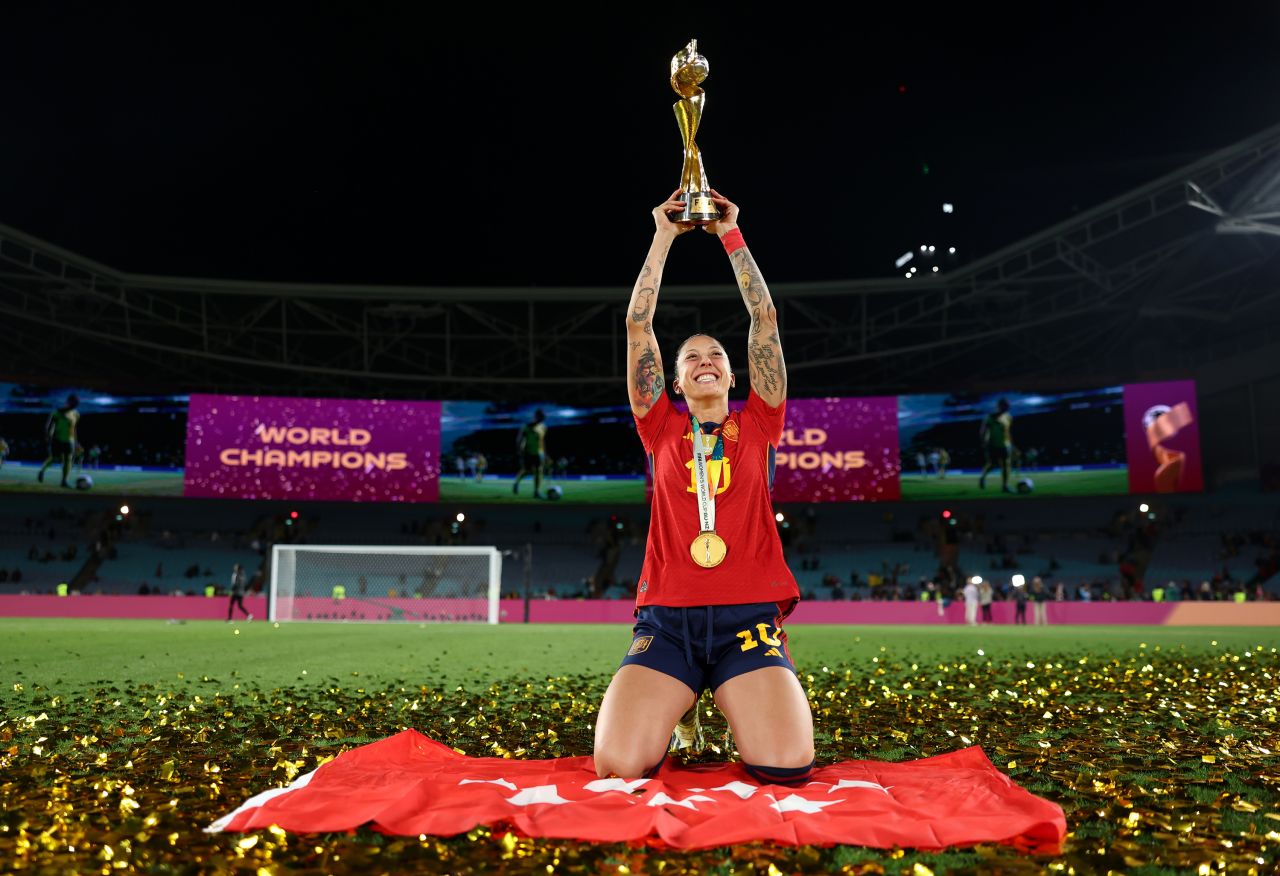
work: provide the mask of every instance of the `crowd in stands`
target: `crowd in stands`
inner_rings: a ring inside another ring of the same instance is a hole
[[[1064,521],[1057,518],[1064,506],[1039,500],[999,505],[962,506],[947,516],[912,505],[845,507],[807,505],[785,513],[778,524],[785,551],[806,600],[962,600],[964,587],[977,577],[989,588],[992,602],[1018,599],[1017,579],[1027,588],[1039,577],[1046,601],[1268,601],[1280,594],[1280,536],[1265,512],[1218,514],[1207,497],[1138,509],[1139,499],[1119,497],[1078,502]],[[181,499],[159,509],[143,501],[131,515],[120,515],[98,503],[90,511],[53,507],[42,515],[0,517],[0,593],[51,593],[61,581],[80,593],[225,595],[233,562],[245,566],[250,594],[264,591],[271,546],[280,543],[459,545],[495,544],[505,549],[503,596],[522,599],[527,588],[534,598],[633,599],[647,532],[643,509],[616,510],[564,505],[553,514],[516,506],[483,508],[464,515],[432,506],[302,506],[300,511],[264,510],[254,503],[199,504]],[[401,596],[423,595],[430,582],[390,582]],[[528,582],[523,563],[525,544],[533,547]]]

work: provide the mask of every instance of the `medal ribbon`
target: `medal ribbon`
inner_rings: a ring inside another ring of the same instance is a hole
[[[694,469],[699,509],[700,532],[712,532],[715,528],[715,490],[718,489],[719,473],[714,484],[710,482],[707,465],[708,454],[704,443],[701,425],[696,416],[691,414],[694,454]],[[722,449],[723,435],[717,435],[717,441],[712,453],[712,458],[722,458]]]

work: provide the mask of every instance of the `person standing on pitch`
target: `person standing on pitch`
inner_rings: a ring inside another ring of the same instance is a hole
[[[1046,605],[1048,594],[1044,587],[1042,579],[1038,575],[1032,579],[1030,597],[1033,604],[1034,614],[1033,625],[1047,625],[1047,609]]]
[[[228,613],[227,622],[231,622],[233,609],[238,606],[249,622],[254,619],[252,614],[248,612],[243,602],[246,586],[246,575],[240,563],[233,566],[230,582],[230,600],[228,606]]]
[[[746,771],[762,784],[796,784],[806,781],[814,769],[813,723],[808,701],[796,674],[781,624],[799,601],[799,588],[784,559],[770,496],[774,456],[782,435],[787,385],[775,305],[738,226],[739,207],[712,191],[721,218],[704,227],[721,238],[751,320],[746,351],[750,388],[744,407],[731,411],[728,398],[737,381],[727,353],[718,339],[699,332],[678,346],[671,389],[687,401],[688,415],[677,410],[664,391],[667,385],[653,323],[664,266],[673,240],[696,226],[674,222],[670,216],[683,208],[678,191],[651,212],[657,229],[633,291],[627,315],[629,395],[638,433],[653,471],[652,511],[645,558],[637,588],[636,622],[630,648],[606,691],[596,723],[594,758],[597,774],[631,779],[656,773],[665,758],[674,725],[682,724],[677,739],[696,735],[697,698],[708,688],[728,722]]]
[[[517,450],[520,461],[520,468],[513,484],[513,494],[517,494],[520,483],[526,474],[532,473],[534,480],[533,498],[541,498],[541,484],[546,457],[545,440],[547,430],[544,411],[537,409],[531,421],[523,426],[517,436]]]
[[[985,463],[979,479],[979,489],[985,489],[985,481],[988,474],[993,468],[1000,467],[1003,492],[1013,492],[1008,483],[1010,474],[1012,443],[1011,431],[1012,419],[1009,402],[1005,399],[999,399],[996,411],[985,418],[980,429],[980,439],[984,449]]]
[[[979,590],[978,585],[975,579],[971,578],[965,585],[963,589],[963,594],[965,609],[965,623],[972,626],[977,624],[977,617],[979,602]]]
[[[1015,604],[1015,609],[1014,624],[1026,625],[1026,610],[1027,596],[1025,584],[1019,583],[1015,581],[1013,585],[1013,597]]]
[[[74,393],[67,397],[65,404],[52,412],[46,422],[45,433],[49,448],[47,457],[37,474],[37,481],[43,483],[45,471],[56,461],[61,461],[62,472],[61,487],[70,487],[68,480],[77,442],[77,427],[80,416],[78,409],[79,399]]]

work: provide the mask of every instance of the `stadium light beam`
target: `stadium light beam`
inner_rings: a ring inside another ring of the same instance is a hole
[[[1145,513],[1149,512],[1149,505],[1146,503],[1142,503],[1139,507],[1140,512]]]
[[[120,506],[119,511],[121,515],[128,515],[130,512],[130,508],[126,503]]]
[[[461,523],[465,522],[466,516],[464,512],[458,512],[455,518],[458,523]]]

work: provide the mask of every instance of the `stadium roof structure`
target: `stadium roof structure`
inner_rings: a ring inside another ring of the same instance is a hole
[[[1279,124],[1032,236],[944,274],[797,284],[773,283],[793,392],[803,396],[889,394],[894,392],[1069,387],[1190,376],[1218,361],[1280,363],[1280,135]],[[626,288],[462,288],[264,283],[154,276],[122,272],[0,225],[0,311],[6,324],[0,375],[11,380],[153,390],[419,398],[573,399],[584,403],[616,401],[624,379]],[[746,345],[746,308],[722,306],[739,292],[727,285],[664,287],[654,331],[669,345],[697,330],[715,334],[733,351]]]

